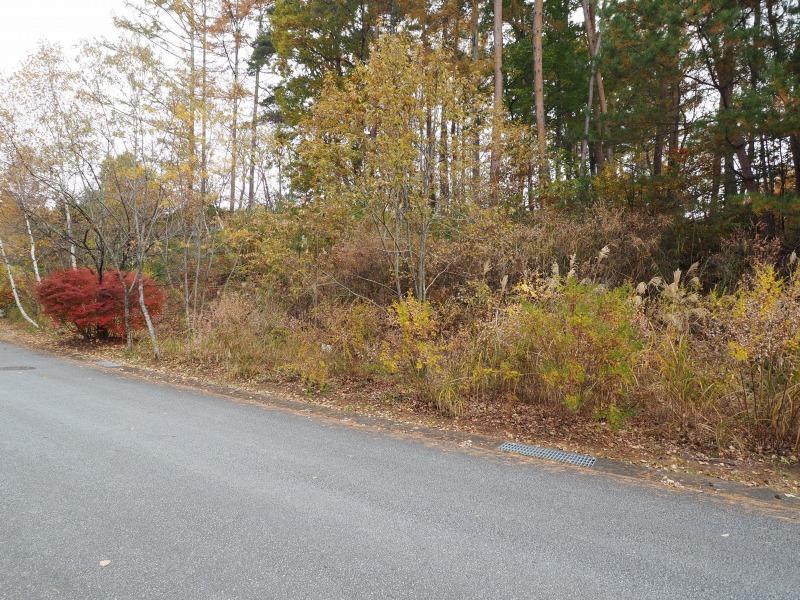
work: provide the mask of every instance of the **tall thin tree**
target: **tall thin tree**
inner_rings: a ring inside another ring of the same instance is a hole
[[[533,12],[533,43],[534,89],[538,150],[538,169],[540,185],[549,181],[549,169],[546,152],[546,139],[542,58],[543,0],[535,0]]]
[[[493,39],[494,47],[493,51],[494,61],[494,97],[493,110],[492,141],[490,163],[490,177],[492,189],[492,203],[497,204],[499,196],[501,141],[501,123],[503,100],[503,80],[502,67],[503,61],[502,57],[503,45],[503,0],[494,0],[494,35]]]

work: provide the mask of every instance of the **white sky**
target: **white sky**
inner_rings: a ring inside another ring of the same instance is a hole
[[[60,43],[71,56],[71,46],[83,39],[114,35],[112,16],[118,16],[124,13],[124,0],[0,0],[0,73],[7,74],[15,69],[24,58],[33,51],[41,40]]]

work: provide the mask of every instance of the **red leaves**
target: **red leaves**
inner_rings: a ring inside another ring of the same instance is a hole
[[[138,284],[131,289],[135,279],[135,273],[112,271],[105,273],[102,282],[93,270],[84,268],[57,272],[44,279],[37,288],[37,296],[46,314],[60,325],[68,324],[74,326],[80,335],[91,338],[120,337],[125,335],[123,279],[128,290],[131,330],[137,330],[145,327],[145,320],[139,306]],[[153,318],[157,317],[164,305],[164,295],[152,279],[144,277],[144,287],[145,305]]]

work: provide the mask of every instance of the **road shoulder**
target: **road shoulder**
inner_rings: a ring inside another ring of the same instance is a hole
[[[745,483],[679,468],[675,465],[653,464],[649,459],[638,463],[605,456],[595,448],[587,448],[549,443],[549,447],[592,454],[597,460],[591,468],[578,467],[499,451],[500,444],[510,441],[541,443],[537,440],[520,440],[442,426],[436,420],[400,418],[395,414],[378,411],[329,398],[313,398],[284,386],[270,386],[266,389],[214,381],[209,378],[183,373],[168,367],[138,364],[117,347],[84,347],[65,343],[63,339],[47,335],[32,333],[2,324],[0,328],[0,342],[63,360],[73,361],[117,376],[149,382],[218,397],[227,401],[260,405],[266,409],[284,411],[308,416],[342,426],[359,428],[414,440],[443,451],[473,454],[492,460],[536,464],[538,468],[558,470],[575,469],[609,476],[629,485],[644,485],[698,495],[704,499],[726,503],[800,523],[800,497],[795,493],[797,482],[789,480],[787,486],[757,485],[752,482]]]

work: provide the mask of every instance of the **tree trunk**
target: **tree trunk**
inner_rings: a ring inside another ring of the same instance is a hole
[[[234,45],[233,82],[232,92],[233,98],[233,108],[231,128],[231,157],[229,206],[231,213],[235,210],[236,204],[237,157],[238,109],[239,102],[238,95],[239,65],[239,39],[237,33]]]
[[[753,173],[751,161],[748,152],[748,144],[738,129],[738,125],[729,118],[725,113],[732,109],[732,98],[734,90],[734,74],[735,58],[728,42],[717,64],[716,69],[718,92],[720,96],[720,115],[724,123],[723,128],[726,141],[733,151],[738,159],[744,187],[749,192],[758,192],[758,182]]]
[[[188,98],[189,122],[187,146],[188,154],[189,177],[188,186],[190,194],[194,193],[195,186],[196,156],[196,110],[197,106],[196,97],[196,45],[195,40],[196,30],[194,16],[189,19],[189,80],[188,85],[189,89]]]
[[[27,213],[23,213],[30,244],[30,253],[35,279],[37,283],[41,283],[41,279],[36,250],[36,245],[35,240]]]
[[[604,120],[607,113],[607,104],[602,73],[596,63],[598,58],[601,45],[601,36],[596,27],[596,21],[593,0],[583,0],[582,4],[584,16],[584,22],[587,34],[587,39],[590,55],[595,66],[594,73],[597,89],[598,103],[601,119],[601,124],[600,131],[603,138],[598,142],[599,148],[597,152],[598,170],[602,168],[606,158],[610,159],[612,157],[611,148],[608,149],[607,154],[603,149],[603,142],[606,137],[607,130],[607,126]]]
[[[502,55],[503,45],[503,23],[502,12],[503,4],[502,0],[494,0],[494,35],[493,39],[494,47],[493,51],[494,59],[494,91],[492,137],[492,144],[490,162],[491,193],[494,205],[499,203],[500,157],[501,131],[500,131],[503,97]]]
[[[653,144],[653,175],[657,177],[661,174],[661,166],[664,156],[664,130],[660,122],[656,127],[656,137]]]
[[[772,184],[772,177],[771,168],[768,159],[766,149],[766,140],[764,134],[762,133],[759,140],[759,157],[761,169],[764,193],[770,195],[772,195],[774,191]]]
[[[733,148],[738,159],[745,189],[749,192],[758,192],[758,181],[753,172],[751,162],[747,150],[747,144],[744,138],[737,132],[733,132],[729,134],[728,140]]]
[[[770,44],[778,64],[782,64],[786,59],[786,50],[780,36],[778,25],[778,17],[775,13],[774,0],[766,0],[765,4],[770,33]],[[794,193],[800,196],[800,136],[792,133],[789,137],[790,149],[792,156],[794,175]],[[784,107],[788,109],[791,105],[788,93],[784,92],[778,92],[778,96]]]
[[[448,141],[448,129],[445,109],[442,105],[441,112],[439,148],[439,164],[440,204],[444,207],[449,203],[450,197],[450,155]]]
[[[586,110],[584,120],[584,127],[583,138],[581,148],[581,153],[580,172],[582,176],[585,172],[587,158],[588,160],[590,119],[593,108],[593,98],[595,78],[595,64],[594,57],[592,57],[591,69],[590,73],[588,95]],[[589,171],[591,174],[591,164]]]
[[[124,332],[126,343],[126,349],[131,350],[133,345],[130,310],[130,299],[129,295],[133,288],[129,289],[126,283],[121,269],[117,269],[117,274],[123,293],[123,318]]]
[[[282,204],[283,200],[283,187],[282,164],[282,160],[279,154],[277,160],[278,199]]]
[[[253,112],[251,120],[250,160],[249,169],[248,200],[248,210],[253,207],[255,200],[255,171],[257,138],[258,115],[259,97],[259,85],[261,65],[257,64],[255,74],[253,101]],[[259,15],[258,26],[258,36],[263,32],[263,15]]]
[[[156,360],[160,360],[161,356],[160,350],[155,330],[151,316],[145,302],[143,277],[141,272],[137,273],[138,285],[138,296],[139,306],[144,318],[153,349]]]
[[[420,230],[418,254],[416,284],[416,296],[419,301],[424,302],[427,300],[427,266],[426,262],[427,254],[427,233],[428,227],[427,223],[423,223]]]
[[[480,176],[480,118],[477,117],[473,131],[473,145],[472,168],[471,172],[472,180],[472,201],[477,204],[479,198]],[[479,5],[478,0],[473,0],[471,11],[471,56],[474,63],[478,62],[479,56]]]
[[[271,193],[268,181],[267,181],[265,173],[263,169],[259,169],[259,174],[264,190],[266,205],[270,210],[274,210],[275,206]]]
[[[193,324],[194,324],[191,307],[189,276],[189,264],[188,260],[189,252],[189,242],[186,236],[184,236],[183,245],[184,245],[183,256],[183,291],[184,313],[187,331],[190,337],[194,330]]]
[[[733,153],[729,151],[727,151],[724,158],[724,195],[727,197],[735,195],[738,193],[734,164]]]
[[[671,120],[668,146],[669,162],[670,167],[674,166],[677,159],[679,148],[679,135],[681,111],[680,109],[681,95],[680,79],[677,77],[671,86],[671,95],[670,112]]]
[[[207,52],[207,1],[203,0],[202,4],[201,59],[201,159],[201,182],[200,186],[201,202],[205,203],[208,192],[208,133],[207,135],[208,107]]]
[[[65,201],[64,206],[66,230],[70,257],[70,265],[72,270],[77,270],[76,253],[76,249],[73,236],[72,227],[71,210],[70,212],[69,203]]]
[[[538,161],[539,181],[540,185],[549,181],[549,169],[546,152],[546,141],[545,118],[543,89],[542,42],[543,0],[535,0],[533,16],[533,48],[534,70],[534,90],[538,149]]]
[[[424,170],[425,176],[423,193],[428,199],[430,205],[435,211],[437,206],[437,198],[435,188],[435,181],[436,169],[433,167],[436,159],[436,136],[433,126],[433,120],[432,109],[429,105],[426,109],[426,126],[425,133],[426,141],[424,161]]]
[[[20,299],[10,263],[6,254],[2,239],[0,237],[0,255],[2,258],[6,268],[10,286],[15,303],[22,317],[34,327],[39,328],[39,325],[28,315],[23,306]]]
[[[794,193],[800,197],[800,136],[796,135],[792,135],[790,138],[791,151],[793,160],[794,176]]]
[[[719,154],[715,154],[713,158],[710,197],[710,207],[709,211],[711,216],[715,215],[718,207],[719,191],[721,181],[722,163],[722,156]]]
[[[399,197],[397,203],[395,213],[394,232],[392,239],[394,247],[393,258],[393,268],[397,298],[401,302],[403,297],[401,274],[401,256],[400,241],[401,233],[402,211],[402,201]]]

